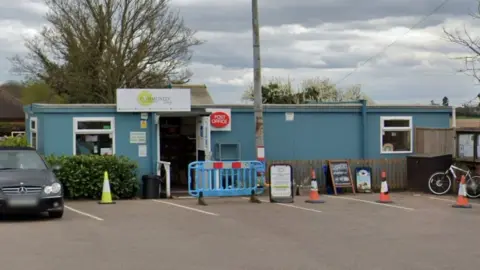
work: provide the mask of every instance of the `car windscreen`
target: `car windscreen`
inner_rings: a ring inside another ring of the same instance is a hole
[[[39,154],[34,151],[10,150],[0,150],[0,170],[11,169],[24,169],[43,170],[47,169],[47,167],[39,155]]]

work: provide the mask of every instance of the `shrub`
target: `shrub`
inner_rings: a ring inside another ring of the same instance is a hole
[[[24,147],[28,146],[28,142],[27,141],[26,136],[20,135],[22,136],[9,136],[11,137],[0,138],[0,146],[15,146]]]
[[[133,198],[137,193],[139,188],[139,184],[136,177],[137,164],[125,157],[113,156],[83,155],[75,156],[49,156],[45,157],[46,161],[52,166],[58,165],[62,167],[56,173],[58,180],[62,182],[65,190],[65,198],[72,199],[99,199],[101,196],[105,171],[108,172],[111,191],[113,199],[126,199]]]

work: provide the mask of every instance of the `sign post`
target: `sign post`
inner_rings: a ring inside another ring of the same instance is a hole
[[[270,191],[270,203],[294,203],[294,193],[293,174],[293,170],[291,165],[285,164],[274,164],[269,167],[269,175],[270,183],[269,187]]]

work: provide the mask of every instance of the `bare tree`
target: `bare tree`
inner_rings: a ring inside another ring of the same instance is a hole
[[[187,68],[192,54],[191,48],[202,43],[194,37],[195,32],[186,26],[179,14],[169,9],[169,0],[44,0],[49,9],[46,17],[48,24],[36,38],[25,40],[29,53],[25,58],[17,56],[11,59],[15,72],[20,73],[29,79],[45,81],[58,95],[68,96],[68,102],[115,103],[115,90],[120,87],[133,88],[166,86],[168,81],[185,82],[191,75]]]
[[[447,40],[453,43],[457,44],[466,49],[468,55],[463,56],[458,58],[464,62],[464,67],[459,71],[467,74],[473,76],[476,80],[480,82],[480,75],[478,72],[478,68],[480,65],[480,37],[478,36],[474,37],[464,25],[462,29],[456,29],[450,31],[443,27],[443,31],[446,36]],[[475,14],[471,14],[474,19],[480,19],[480,1],[477,7],[477,11]]]

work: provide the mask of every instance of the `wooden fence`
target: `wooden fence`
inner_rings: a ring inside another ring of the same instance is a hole
[[[406,161],[405,157],[400,159],[388,159],[366,160],[349,160],[353,180],[355,184],[356,172],[356,168],[363,167],[370,167],[372,172],[372,189],[377,192],[380,188],[381,180],[380,176],[382,171],[386,172],[389,188],[393,190],[407,190]],[[328,160],[275,160],[268,162],[268,165],[275,164],[288,164],[292,166],[294,175],[294,180],[296,184],[301,185],[308,188],[310,184],[310,175],[311,169],[315,169],[318,183],[320,189],[325,189],[327,180],[322,167],[327,164]]]
[[[415,127],[414,146],[414,152],[417,154],[430,154],[435,155],[450,154],[455,155],[455,129],[451,128],[431,128]]]

